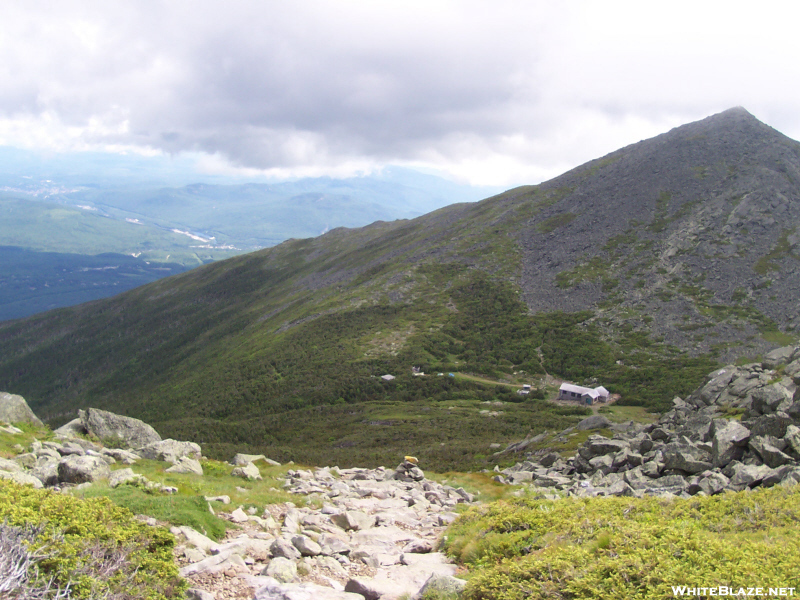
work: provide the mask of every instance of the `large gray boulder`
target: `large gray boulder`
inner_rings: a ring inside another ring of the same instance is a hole
[[[768,353],[764,358],[762,365],[766,368],[772,369],[780,364],[784,364],[790,361],[796,349],[794,346],[784,346]]]
[[[76,484],[91,482],[101,479],[107,479],[111,473],[108,465],[101,457],[91,456],[70,455],[65,457],[59,462],[58,469],[59,481],[63,483]]]
[[[140,448],[138,452],[143,458],[173,463],[177,463],[180,458],[186,457],[198,460],[202,458],[201,447],[194,442],[178,441],[170,439],[159,440]]]
[[[65,437],[69,438],[87,434],[88,432],[85,428],[81,419],[77,418],[54,430],[55,435],[62,438]]]
[[[90,408],[85,411],[79,411],[79,417],[85,430],[105,442],[112,442],[116,446],[123,446],[137,449],[152,443],[161,441],[161,436],[149,425],[135,418],[123,416],[97,409]]]
[[[712,428],[712,458],[714,466],[719,467],[723,467],[735,460],[739,460],[742,456],[744,452],[744,446],[746,446],[751,434],[750,430],[739,422],[734,420],[730,421],[719,420],[714,422]]]
[[[0,421],[4,421],[8,423],[31,423],[40,426],[44,425],[33,412],[28,405],[24,398],[21,396],[4,392],[0,392]]]
[[[30,485],[36,489],[40,489],[44,486],[41,480],[29,474],[21,472],[12,472],[0,470],[0,478],[11,480],[22,485]]]

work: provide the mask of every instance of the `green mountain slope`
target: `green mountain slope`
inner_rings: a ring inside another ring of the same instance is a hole
[[[22,394],[40,416],[56,424],[72,418],[77,407],[94,406],[142,417],[165,435],[198,440],[212,454],[244,446],[284,459],[346,464],[390,463],[398,453],[424,448],[428,462],[440,468],[465,467],[465,457],[487,453],[489,444],[511,441],[532,430],[565,426],[586,410],[523,399],[508,386],[483,384],[447,373],[477,373],[501,381],[536,384],[547,373],[579,382],[597,380],[630,403],[663,408],[675,394],[689,393],[718,361],[756,354],[787,337],[798,307],[784,296],[800,284],[794,235],[800,186],[800,146],[762,124],[739,108],[618,151],[541,185],[519,188],[477,203],[451,206],[417,219],[338,230],[198,268],[109,299],[0,326],[0,389]],[[762,263],[767,262],[772,283],[765,287]],[[414,365],[429,375],[412,376]]]

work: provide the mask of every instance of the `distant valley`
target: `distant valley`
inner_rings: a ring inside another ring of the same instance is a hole
[[[7,148],[0,150],[6,168],[0,174],[0,245],[18,250],[0,264],[0,320],[17,318],[52,308],[76,304],[128,290],[158,278],[241,253],[274,245],[286,239],[312,237],[337,227],[358,227],[375,221],[414,217],[453,202],[481,199],[488,193],[486,188],[475,188],[405,169],[389,169],[378,175],[344,179],[318,178],[271,184],[263,183],[236,184],[224,179],[217,183],[194,183],[177,187],[162,185],[191,177],[190,173],[177,174],[155,168],[161,164],[141,159],[87,155],[83,164],[73,156],[46,160]],[[69,277],[52,277],[63,262],[74,266]],[[100,265],[107,269],[81,276]]]

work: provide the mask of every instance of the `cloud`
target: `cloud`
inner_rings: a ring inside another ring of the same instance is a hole
[[[742,105],[788,135],[800,135],[798,76],[791,29],[799,14],[793,3],[763,2],[756,11],[749,3],[536,2],[406,1],[210,2],[175,1],[124,3],[42,2],[4,3],[0,10],[4,26],[1,38],[0,143],[58,149],[137,148],[171,153],[192,152],[214,156],[213,163],[274,172],[342,171],[344,165],[421,164],[436,166],[483,184],[542,179],[621,146],[734,105]]]

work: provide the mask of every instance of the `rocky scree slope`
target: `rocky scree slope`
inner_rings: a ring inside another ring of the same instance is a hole
[[[410,338],[419,349],[435,339],[444,319],[453,312],[449,289],[478,270],[519,290],[529,312],[591,310],[587,326],[596,325],[626,351],[643,347],[698,354],[711,350],[724,361],[773,349],[780,334],[798,326],[799,251],[800,145],[767,126],[742,109],[733,109],[622,149],[540,185],[521,187],[474,204],[454,205],[413,220],[375,224],[355,230],[338,229],[311,240],[291,240],[280,246],[207,266],[139,288],[118,297],[0,325],[0,387],[22,393],[48,422],[59,423],[89,404],[143,417],[150,422],[191,413],[210,420],[227,417],[231,405],[237,414],[291,408],[314,392],[317,382],[303,388],[323,367],[346,373],[369,361],[374,376]],[[308,360],[308,340],[317,335],[321,349],[337,343],[335,367]],[[369,380],[359,379],[349,392],[363,401]],[[371,329],[345,332],[333,328],[373,322]],[[398,336],[398,344],[372,343],[383,334]],[[307,369],[293,376],[291,390],[280,387],[290,371]]]
[[[527,460],[502,471],[495,479],[507,483],[523,483],[541,488],[547,493],[587,496],[607,495],[628,496],[658,495],[686,497],[697,494],[711,495],[763,486],[800,483],[800,354],[800,347],[789,346],[772,351],[763,362],[740,366],[729,365],[710,374],[706,383],[685,400],[675,397],[673,409],[661,416],[657,423],[644,426],[629,424],[609,437],[593,434],[579,449],[576,455],[566,460],[556,453],[529,453]],[[577,425],[578,429],[611,428],[611,424],[602,417],[594,416]],[[523,452],[530,444],[543,440],[540,436],[509,446],[504,453]],[[570,428],[559,436],[570,436],[576,428]]]

